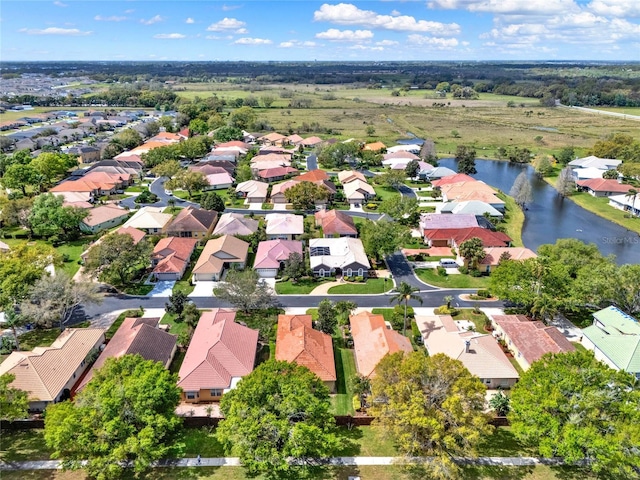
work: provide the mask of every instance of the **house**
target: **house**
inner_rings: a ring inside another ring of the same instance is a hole
[[[238,213],[226,213],[221,215],[215,228],[213,231],[213,235],[237,235],[246,236],[256,232],[259,225],[259,221],[250,218]]]
[[[29,411],[43,412],[48,404],[59,402],[69,398],[71,389],[85,371],[88,365],[85,359],[91,351],[99,348],[105,341],[105,330],[96,328],[79,328],[77,329],[67,329],[60,334],[50,347],[37,347],[30,351],[12,352],[0,365],[0,375],[11,374],[16,376],[10,386],[27,392],[29,401]]]
[[[358,232],[352,217],[342,211],[336,210],[322,210],[315,213],[315,224],[322,228],[324,238],[339,237],[351,237],[355,238],[358,236]]]
[[[597,157],[592,155],[584,158],[576,159],[568,163],[568,167],[572,167],[575,169],[580,169],[593,168],[604,171],[617,169],[617,168],[622,162],[621,160],[613,159],[606,159]]]
[[[297,145],[302,143],[304,139],[300,136],[296,134],[292,134],[294,135],[290,135],[285,138],[285,142],[290,145]]]
[[[258,176],[262,179],[267,182],[273,182],[282,180],[286,177],[294,174],[298,172],[298,170],[294,168],[287,166],[279,166],[274,168],[269,168],[262,170],[258,170]]]
[[[193,269],[193,281],[220,281],[225,269],[232,267],[242,270],[245,266],[249,248],[249,243],[229,235],[224,235],[215,239],[209,240],[205,246]]]
[[[166,332],[158,327],[161,318],[155,318],[125,318],[122,324],[108,343],[89,371],[82,380],[76,390],[81,390],[92,378],[94,372],[102,367],[108,358],[118,358],[128,354],[140,354],[144,359],[162,363],[168,369],[177,349],[177,337]]]
[[[500,211],[504,211],[505,207],[505,202],[497,197],[495,190],[491,187],[482,182],[475,180],[471,181],[446,184],[440,186],[442,197],[445,202],[454,201],[459,202],[472,200],[485,202]]]
[[[364,152],[365,151],[370,151],[378,153],[379,152],[386,151],[387,146],[383,143],[378,141],[379,142],[375,142],[367,144],[363,147]]]
[[[260,242],[255,255],[254,268],[260,277],[265,278],[275,278],[285,262],[294,253],[298,253],[302,258],[303,252],[303,246],[301,241],[287,240],[269,240]]]
[[[383,155],[383,165],[384,161],[395,160],[407,160],[407,163],[412,160],[420,160],[419,156],[411,152],[403,150],[390,151],[396,147],[392,147],[386,151],[389,152]]]
[[[308,181],[313,183],[327,181],[331,178],[329,176],[324,170],[316,169],[317,170],[312,170],[304,173],[296,177],[296,181]]]
[[[96,183],[82,178],[77,180],[66,180],[55,186],[48,191],[51,193],[58,194],[62,194],[66,192],[83,193],[87,193],[92,199],[101,196],[116,194],[116,187],[115,183]]]
[[[205,175],[206,180],[210,186],[205,189],[207,190],[215,190],[226,189],[232,186],[235,180],[230,174],[225,171],[218,173],[214,173]]]
[[[594,197],[607,197],[620,194],[627,194],[633,187],[630,185],[622,183],[615,179],[592,178],[594,179],[579,180],[576,183],[578,190],[586,191]]]
[[[200,239],[212,234],[215,225],[218,218],[218,212],[201,209],[188,206],[180,211],[177,215],[166,228],[166,234],[170,236],[190,238]]]
[[[367,278],[370,264],[363,247],[361,240],[354,238],[342,237],[340,238],[327,238],[309,239],[309,245],[310,265],[314,275],[321,277],[327,277],[341,274],[348,277],[357,276]]]
[[[278,320],[275,356],[276,360],[294,363],[306,367],[321,379],[331,392],[336,392],[335,384],[337,377],[331,336],[320,331],[313,329],[311,315],[279,315]]]
[[[241,141],[227,141],[229,142],[225,142],[217,144],[218,149],[219,148],[230,147],[237,147],[243,150],[247,151],[251,148],[249,144],[245,142]]]
[[[272,186],[270,198],[272,203],[277,204],[284,204],[288,203],[286,199],[285,192],[290,188],[300,183],[296,180],[288,180],[282,183],[276,184]]]
[[[107,229],[117,226],[126,220],[130,212],[112,204],[106,204],[108,205],[98,206],[89,210],[89,215],[80,222],[80,229],[84,232],[94,234]]]
[[[446,167],[436,167],[432,170],[424,173],[424,176],[421,176],[421,179],[431,181],[445,177],[455,175],[456,172]]]
[[[358,179],[343,184],[344,195],[349,204],[359,205],[375,197],[376,193],[374,188],[365,181]]]
[[[443,185],[454,184],[465,182],[471,182],[476,181],[474,178],[466,174],[460,174],[462,173],[455,174],[443,177],[438,179],[431,182],[434,187],[442,187]]]
[[[408,152],[417,155],[421,152],[421,145],[413,144],[407,144],[405,145],[398,145],[388,148],[387,151],[389,153],[403,153]]]
[[[255,364],[259,332],[235,322],[235,312],[227,309],[214,309],[203,312],[196,327],[178,374],[178,385],[182,390],[182,400],[188,403],[217,401],[226,393],[235,387],[241,378],[253,371]]]
[[[593,351],[596,358],[614,369],[628,372],[640,380],[640,322],[612,305],[593,314],[594,319],[592,325],[582,330],[581,344],[589,350]]]
[[[537,254],[528,248],[520,247],[489,247],[484,249],[485,257],[477,263],[479,271],[489,273],[495,269],[499,264],[503,255],[508,255],[509,260],[519,261],[523,261],[530,258],[536,258]]]
[[[293,240],[295,236],[302,235],[304,232],[304,216],[300,215],[277,213],[270,213],[265,215],[266,229],[267,240],[281,239],[288,240]]]
[[[640,195],[636,194],[633,195],[629,194],[624,195],[613,195],[609,197],[609,205],[620,210],[626,211],[631,215],[640,217]]]
[[[257,138],[257,142],[266,145],[282,145],[286,138],[286,136],[280,134],[275,132],[273,132],[266,135]]]
[[[530,321],[525,315],[491,315],[491,319],[495,337],[504,342],[505,346],[512,352],[515,358],[525,371],[537,360],[547,353],[562,353],[575,351],[575,347],[570,343],[556,327],[546,325],[539,321]]]
[[[426,244],[432,247],[448,247],[457,248],[462,243],[473,238],[480,238],[484,247],[509,247],[511,244],[511,238],[504,233],[474,226],[473,228],[449,228],[430,230],[425,230],[424,236],[424,240]]]
[[[79,146],[68,149],[67,153],[74,155],[78,155],[80,163],[84,163],[84,164],[97,162],[100,161],[101,154],[100,149],[92,146]]]
[[[365,176],[360,172],[355,171],[351,170],[349,171],[340,171],[338,174],[338,179],[343,185],[347,183],[351,182],[355,180],[359,180],[363,182],[367,181]]]
[[[468,214],[476,216],[484,216],[487,214],[493,218],[499,219],[503,217],[503,213],[496,209],[488,203],[477,200],[470,200],[466,201],[445,203],[440,206],[438,213],[445,214],[452,214],[457,215],[464,214]]]
[[[324,142],[323,141],[322,139],[316,136],[312,136],[305,139],[300,142],[300,146],[301,145],[305,148],[312,148]]]
[[[247,203],[262,203],[266,202],[269,185],[266,183],[254,180],[250,180],[238,184],[235,190],[238,196],[245,198]]]
[[[386,323],[382,315],[364,311],[356,315],[350,315],[349,320],[353,339],[356,367],[359,374],[367,378],[375,377],[375,369],[380,361],[387,355],[399,352],[412,352],[413,348],[409,339],[392,329],[390,324]]]
[[[165,213],[163,213],[164,207],[155,207],[147,206],[139,209],[123,226],[126,227],[130,227],[142,230],[149,234],[160,234],[164,233],[167,226],[173,219],[173,215]]]
[[[130,227],[121,227],[114,232],[110,233],[110,235],[117,234],[123,235],[125,234],[130,235],[133,240],[133,245],[137,245],[146,235],[146,233],[140,230]],[[107,235],[104,235],[90,245],[80,256],[85,263],[87,260],[90,249],[100,244]]]
[[[154,248],[152,255],[153,276],[160,281],[176,281],[181,279],[185,272],[190,262],[191,257],[199,240],[193,238],[165,237],[160,240]]]
[[[438,354],[444,354],[455,360],[459,360],[469,371],[473,375],[479,378],[488,389],[503,389],[512,387],[519,380],[519,375],[495,339],[490,335],[467,330],[465,325],[454,321],[450,315],[442,316],[416,316],[415,321],[423,337],[424,345],[430,356]]]
[[[419,227],[420,233],[424,236],[428,230],[447,229],[457,229],[478,227],[479,225],[476,215],[470,214],[446,215],[434,213],[425,213],[420,216]]]

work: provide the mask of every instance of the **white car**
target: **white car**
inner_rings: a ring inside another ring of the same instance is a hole
[[[172,191],[168,190],[164,190],[164,193],[169,196],[170,196],[174,195],[172,193]]]

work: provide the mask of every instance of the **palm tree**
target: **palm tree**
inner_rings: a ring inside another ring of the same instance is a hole
[[[20,347],[18,338],[17,329],[25,324],[25,318],[21,315],[16,313],[13,308],[9,308],[6,312],[5,317],[5,326],[11,329],[13,334],[17,351],[20,351]]]
[[[631,213],[632,217],[634,215],[635,207],[635,201],[640,192],[633,188],[630,188],[628,192],[625,196],[625,198],[630,198],[628,199],[632,200]]]
[[[390,299],[390,303],[396,302],[399,304],[404,302],[404,314],[403,331],[403,335],[406,335],[407,317],[407,308],[409,300],[416,300],[422,305],[423,301],[421,297],[414,293],[419,291],[419,289],[412,286],[405,282],[401,282],[392,292],[396,294]]]

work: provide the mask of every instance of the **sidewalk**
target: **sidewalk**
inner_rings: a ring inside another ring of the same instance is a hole
[[[476,458],[462,457],[456,457],[454,462],[464,465],[515,466],[513,467],[543,465],[564,465],[565,463],[561,458],[515,457],[480,457]],[[418,464],[431,460],[430,456],[409,459],[402,457],[334,457],[318,459],[313,463],[337,466],[375,466],[399,464]],[[162,460],[153,464],[153,467],[241,467],[240,459],[236,457],[214,457],[201,459],[199,464],[197,458],[186,458]],[[0,471],[5,470],[52,470],[61,469],[61,461],[57,460],[42,461],[0,462]]]

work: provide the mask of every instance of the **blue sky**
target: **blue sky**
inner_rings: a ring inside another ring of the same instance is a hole
[[[566,59],[640,61],[640,0],[451,0],[340,2],[246,0],[242,1],[148,1],[2,0],[0,11],[0,60],[20,60],[302,60],[562,60]]]

